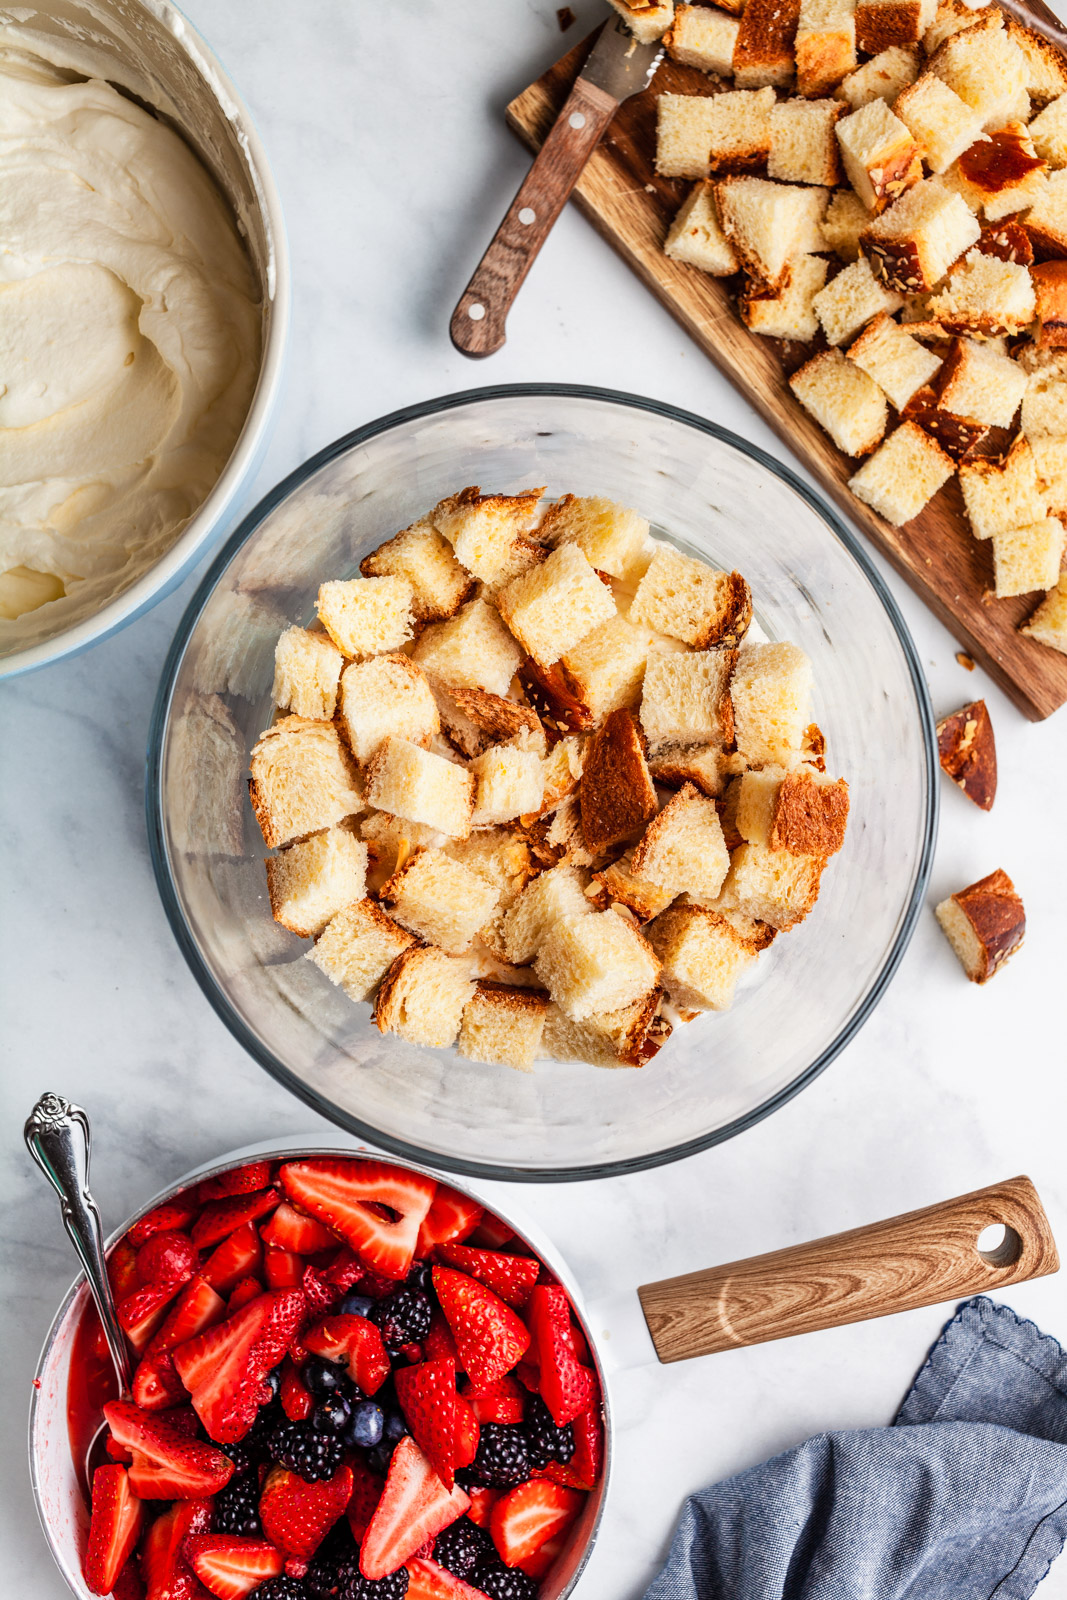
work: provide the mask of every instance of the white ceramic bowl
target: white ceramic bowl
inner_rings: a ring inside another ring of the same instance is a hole
[[[133,621],[175,587],[231,519],[265,451],[270,420],[281,383],[289,317],[289,260],[280,202],[264,149],[247,108],[213,52],[180,11],[165,0],[34,0],[34,5],[3,20],[21,22],[30,48],[41,37],[69,50],[91,70],[146,104],[178,129],[216,179],[231,204],[260,285],[263,308],[262,341],[259,376],[248,415],[226,467],[208,496],[163,556],[136,581],[94,613],[59,630],[51,637],[0,657],[0,677],[15,675],[79,652]]]

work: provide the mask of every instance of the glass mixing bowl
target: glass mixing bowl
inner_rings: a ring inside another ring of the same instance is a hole
[[[150,735],[147,783],[149,837],[160,892],[178,943],[209,1000],[239,1041],[273,1076],[324,1115],[389,1151],[476,1176],[539,1180],[601,1176],[677,1159],[737,1133],[781,1105],[825,1068],[869,1016],[901,959],[922,902],[936,831],[938,771],[932,712],[913,644],[891,595],[838,516],[790,471],[735,435],[690,414],[639,397],[580,387],[524,385],[447,396],[384,418],[329,446],[288,478],[252,512],[216,559],[179,627],[161,682]],[[272,715],[273,652],[281,628],[312,621],[319,582],[358,573],[360,558],[441,499],[467,483],[505,492],[545,484],[549,493],[602,494],[637,509],[682,550],[744,573],[752,588],[756,620],[768,637],[794,640],[811,656],[815,683],[815,718],[826,736],[828,768],[850,782],[851,816],[844,850],[828,865],[816,911],[764,954],[730,1010],[678,1027],[658,1056],[640,1072],[545,1061],[530,1075],[415,1046],[374,1029],[368,1004],[355,1005],[303,956],[309,946],[270,918],[260,835],[245,790],[249,752]]]

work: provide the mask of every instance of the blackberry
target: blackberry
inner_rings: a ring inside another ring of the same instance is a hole
[[[370,1318],[381,1330],[383,1341],[387,1347],[398,1349],[406,1345],[420,1342],[428,1334],[432,1312],[432,1304],[426,1293],[417,1287],[401,1286],[376,1302],[371,1307]]]
[[[327,1535],[311,1562],[303,1581],[312,1600],[334,1600],[338,1595],[342,1574],[342,1569],[353,1564],[358,1571],[358,1550],[354,1543],[347,1521],[343,1517]]]
[[[555,1424],[546,1404],[538,1394],[530,1395],[527,1405],[523,1427],[530,1465],[535,1469],[543,1469],[551,1459],[564,1465],[571,1460],[575,1446],[573,1428],[571,1424],[560,1427]]]
[[[461,1579],[466,1579],[478,1564],[493,1559],[495,1551],[491,1538],[485,1530],[478,1527],[465,1516],[447,1527],[436,1538],[433,1550],[433,1560]]]
[[[518,1568],[510,1568],[499,1562],[478,1567],[471,1582],[492,1600],[533,1600],[537,1594],[538,1586],[536,1581]]]
[[[252,1427],[240,1442],[239,1449],[247,1465],[244,1471],[266,1459],[271,1459],[271,1438],[276,1428],[287,1421],[284,1411],[276,1399],[260,1408]],[[237,1466],[236,1457],[228,1451]]]
[[[250,1592],[257,1600],[308,1600],[308,1591],[303,1581],[283,1574],[268,1579]]]
[[[353,1563],[343,1568],[338,1594],[338,1600],[404,1600],[409,1587],[409,1573],[404,1566],[377,1580],[365,1578],[359,1571],[358,1563]]]
[[[330,1478],[341,1463],[343,1448],[342,1441],[336,1434],[317,1432],[310,1422],[293,1422],[285,1421],[275,1428],[270,1439],[270,1451],[272,1458],[309,1482],[313,1482]]]
[[[477,1453],[469,1470],[470,1476],[476,1483],[497,1488],[510,1488],[526,1480],[531,1470],[526,1441],[522,1425],[488,1424],[482,1425]]]
[[[259,1491],[258,1476],[246,1475],[233,1479],[215,1495],[213,1528],[216,1533],[250,1537],[261,1537],[261,1526],[258,1511]]]

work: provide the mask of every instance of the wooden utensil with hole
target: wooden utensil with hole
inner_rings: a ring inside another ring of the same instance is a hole
[[[996,1290],[1059,1270],[1059,1259],[1051,1229],[1037,1192],[1028,1177],[1020,1176],[991,1187],[874,1224],[768,1254],[642,1286],[637,1291],[659,1360],[666,1363],[787,1337]],[[979,1235],[996,1223],[1005,1227],[1004,1241],[993,1250],[979,1250]]]

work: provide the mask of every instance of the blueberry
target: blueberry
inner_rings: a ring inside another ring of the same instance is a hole
[[[430,1262],[416,1260],[407,1274],[405,1283],[428,1294],[432,1288],[432,1266]]]
[[[304,1366],[301,1374],[304,1384],[313,1395],[320,1397],[330,1396],[337,1392],[341,1385],[342,1374],[332,1363],[317,1357],[311,1357]]]
[[[366,1318],[374,1302],[371,1297],[355,1293],[351,1293],[345,1297],[341,1303],[340,1310],[342,1314],[360,1316]]]
[[[399,1411],[391,1412],[385,1417],[383,1430],[385,1439],[395,1444],[409,1432],[407,1424],[403,1416]]]
[[[367,1456],[368,1464],[375,1473],[383,1477],[388,1473],[393,1451],[393,1445],[384,1441],[383,1442],[369,1450]]]
[[[335,1395],[319,1402],[313,1413],[312,1420],[315,1431],[339,1433],[345,1428],[349,1420],[350,1409],[347,1401],[341,1395]]]
[[[371,1401],[363,1401],[354,1407],[348,1427],[345,1433],[345,1442],[351,1445],[369,1449],[379,1445],[383,1435],[384,1419],[381,1409]]]

